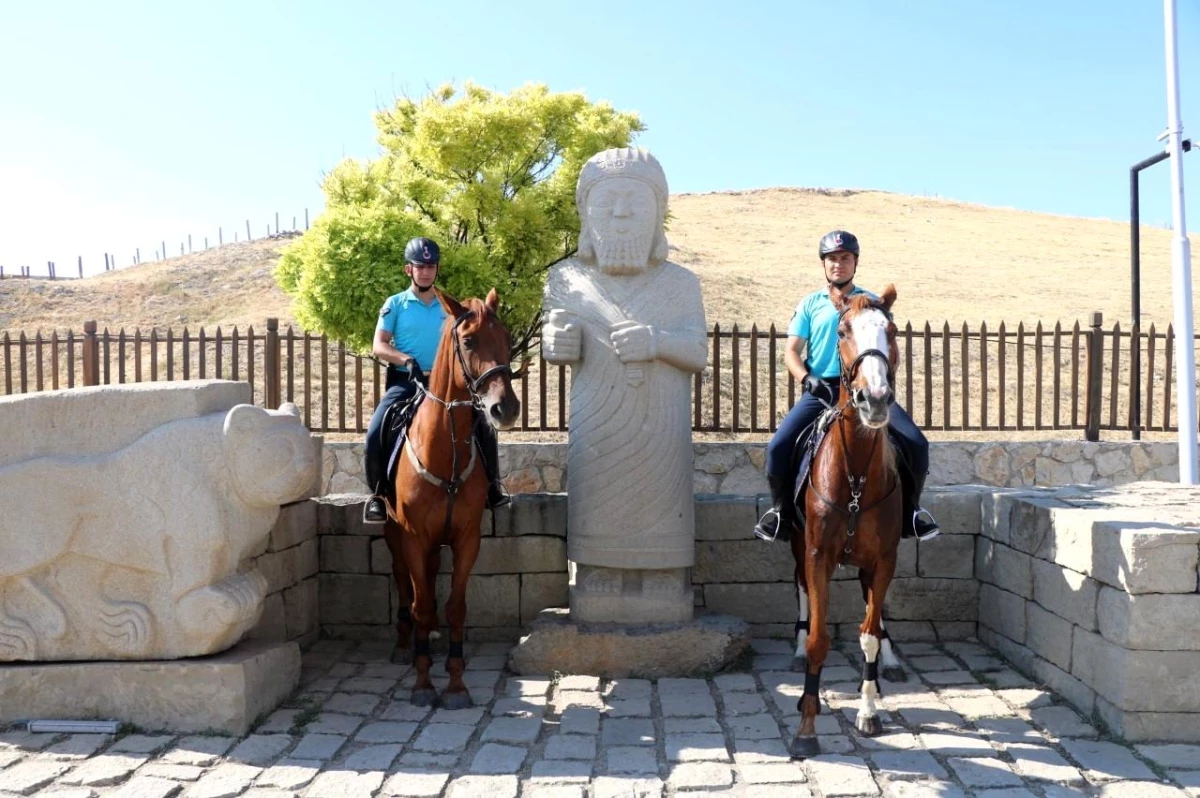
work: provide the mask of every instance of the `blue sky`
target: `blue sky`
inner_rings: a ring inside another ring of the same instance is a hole
[[[883,0],[595,3],[463,0],[392,2],[96,2],[12,0],[0,9],[0,262],[8,273],[25,263],[44,273],[46,259],[72,274],[79,254],[88,273],[100,270],[106,250],[127,266],[137,246],[146,261],[163,240],[175,254],[190,233],[196,247],[251,224],[258,238],[279,212],[284,227],[321,207],[320,177],[344,157],[372,157],[378,152],[371,114],[400,94],[419,95],[441,82],[471,80],[504,92],[533,80],[639,112],[649,128],[637,141],[661,158],[674,193],[789,185],[870,188],[1072,215],[1128,220],[1128,168],[1163,147],[1154,139],[1167,126],[1162,3],[1064,0],[981,3],[941,0],[890,3]],[[1200,138],[1200,9],[1182,0],[1179,19],[1183,132]],[[1170,223],[1169,168],[1163,163],[1143,174],[1142,217],[1147,223]],[[1200,152],[1184,157],[1192,232],[1200,221]]]

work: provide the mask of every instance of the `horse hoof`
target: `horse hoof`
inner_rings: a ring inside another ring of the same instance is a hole
[[[820,755],[820,748],[817,736],[803,737],[798,735],[793,737],[789,744],[789,753],[792,759],[801,760]]]
[[[393,649],[391,656],[391,662],[394,664],[403,664],[405,665],[412,664],[412,650],[409,648],[405,648],[398,645]]]
[[[884,679],[895,683],[906,682],[908,678],[906,671],[900,666],[884,667],[882,673]]]
[[[413,705],[419,707],[428,707],[433,705],[436,699],[436,691],[431,688],[426,689],[413,689],[410,700]]]
[[[856,721],[856,729],[863,735],[869,737],[875,737],[882,733],[882,723],[878,715],[865,717],[860,713]]]
[[[454,693],[442,693],[440,704],[442,708],[449,710],[467,709],[473,707],[473,702],[468,691]]]

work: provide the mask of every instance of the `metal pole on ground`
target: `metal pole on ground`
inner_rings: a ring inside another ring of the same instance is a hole
[[[1173,220],[1172,265],[1176,353],[1176,377],[1178,404],[1180,482],[1184,484],[1200,484],[1198,469],[1196,377],[1192,310],[1190,248],[1186,230],[1182,154],[1182,129],[1178,80],[1176,0],[1164,0],[1168,114],[1167,140],[1170,156]]]

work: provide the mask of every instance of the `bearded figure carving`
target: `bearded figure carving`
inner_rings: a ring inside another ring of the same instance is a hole
[[[583,622],[671,622],[691,620],[693,602],[690,571],[695,559],[690,405],[692,376],[706,366],[707,334],[700,284],[694,273],[670,261],[664,227],[668,198],[667,180],[657,159],[641,149],[623,148],[600,152],[583,165],[575,195],[582,226],[577,257],[558,264],[549,274],[543,305],[549,319],[543,330],[543,355],[548,362],[572,365],[568,454],[568,557],[571,562],[571,618]]]

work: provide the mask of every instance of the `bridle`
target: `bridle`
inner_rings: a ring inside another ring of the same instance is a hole
[[[474,311],[466,311],[456,319],[452,332],[454,343],[454,350],[469,392],[476,407],[482,408],[482,402],[478,393],[479,387],[496,374],[507,373],[511,376],[512,370],[509,363],[498,364],[486,370],[476,378],[472,377],[463,354],[459,333],[459,328],[462,323],[474,315]]]
[[[464,356],[459,331],[460,326],[474,315],[474,311],[466,311],[455,319],[452,334],[455,355],[460,367],[470,398],[466,400],[446,400],[434,394],[422,383],[418,382],[418,392],[443,406],[448,414],[453,408],[469,406],[481,410],[483,406],[479,390],[485,382],[498,374],[507,373],[511,375],[512,369],[509,363],[498,364],[486,370],[477,377],[473,377]],[[405,447],[414,468],[422,478],[446,491],[449,497],[445,528],[449,526],[457,493],[472,473],[477,459],[477,447],[473,441],[470,450],[470,460],[462,473],[448,481],[430,473],[418,459],[411,436]],[[450,431],[452,454],[451,474],[458,474],[458,450],[455,424],[450,422]]]
[[[870,357],[877,357],[883,361],[889,390],[886,401],[889,406],[895,402],[895,375],[889,354],[875,348],[871,348],[860,352],[848,367],[842,369],[841,384],[849,401],[858,407],[866,403],[865,389],[852,389],[851,385],[857,375],[863,361]],[[849,309],[845,308],[839,312],[838,322],[840,327],[842,319]]]

